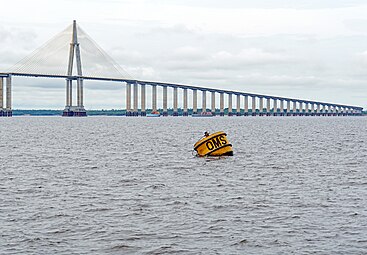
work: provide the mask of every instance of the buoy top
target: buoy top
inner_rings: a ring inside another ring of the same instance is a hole
[[[198,152],[198,156],[219,156],[226,155],[231,156],[233,155],[232,146],[229,142],[226,137],[226,133],[222,131],[216,132],[212,134],[210,134],[206,131],[201,139],[194,144],[194,150]]]
[[[200,145],[206,141],[216,137],[222,135],[226,136],[227,135],[226,133],[222,131],[217,131],[219,132],[216,132],[212,134],[210,134],[207,132],[204,133],[204,137],[198,141],[194,144],[194,149],[195,149],[200,146]],[[208,135],[207,137],[205,133],[208,133]]]

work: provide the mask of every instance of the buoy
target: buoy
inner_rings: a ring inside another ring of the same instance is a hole
[[[233,156],[232,144],[230,144],[226,136],[228,135],[222,131],[220,131],[209,135],[209,133],[205,132],[205,136],[198,141],[194,144],[194,150],[197,151],[197,155],[202,157],[203,156]]]

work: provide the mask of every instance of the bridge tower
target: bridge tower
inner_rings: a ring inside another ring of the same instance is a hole
[[[70,45],[69,54],[68,70],[67,75],[69,76],[66,80],[66,105],[62,116],[86,116],[86,112],[84,107],[83,98],[83,79],[80,49],[77,33],[77,27],[75,19],[73,22],[73,29],[71,41]],[[73,107],[73,80],[76,80],[77,84],[77,105]],[[77,71],[77,78],[73,77],[74,56],[75,56]]]

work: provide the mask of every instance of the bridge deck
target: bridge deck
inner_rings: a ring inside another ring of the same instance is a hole
[[[345,107],[349,108],[353,108],[357,110],[363,110],[363,107],[354,106],[350,105],[338,104],[316,101],[305,100],[293,98],[282,97],[274,96],[259,94],[248,93],[230,90],[226,90],[211,88],[201,87],[189,85],[169,83],[149,81],[136,80],[128,79],[123,79],[103,77],[74,76],[62,75],[36,74],[26,73],[0,73],[0,77],[16,76],[31,77],[54,78],[60,78],[72,80],[76,80],[79,78],[86,80],[109,81],[116,82],[120,82],[144,84],[147,85],[168,87],[185,89],[205,91],[230,94],[245,96],[261,98],[281,100],[286,101],[296,101],[302,103],[314,104],[318,104],[328,106]]]

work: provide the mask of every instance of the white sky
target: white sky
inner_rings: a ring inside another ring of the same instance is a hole
[[[78,23],[107,53],[136,79],[171,82],[265,94],[361,106],[367,108],[366,96],[367,92],[367,2],[360,0],[229,0],[225,1],[205,0],[105,0],[74,1],[70,0],[49,1],[35,0],[31,1],[15,0],[10,1],[0,0],[2,12],[0,19],[0,71],[5,70],[33,51],[70,24],[75,18]],[[14,78],[13,108],[46,108],[63,109],[65,102],[65,82],[60,80]],[[124,87],[114,83],[90,82],[86,81],[85,86],[85,104],[88,109],[124,108]]]

